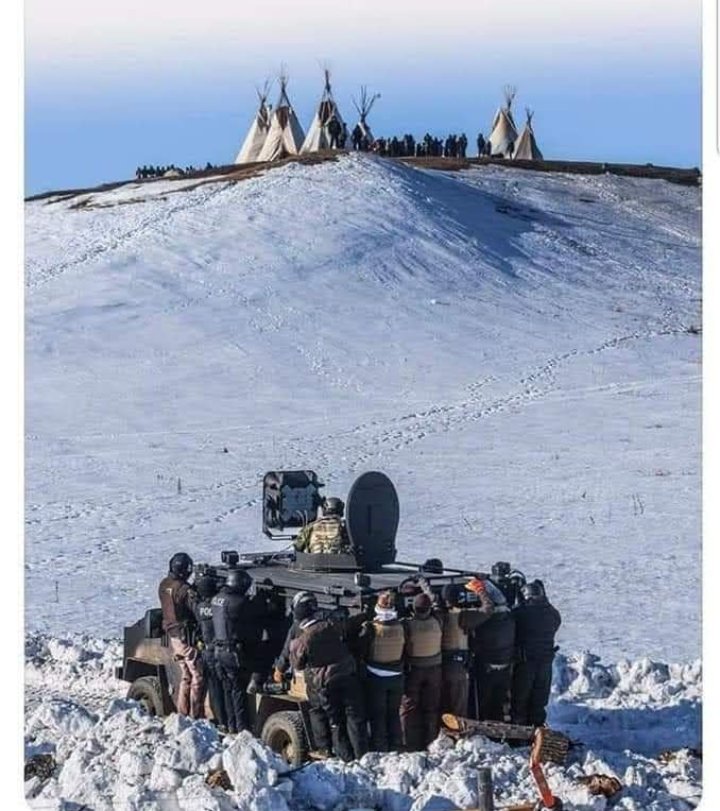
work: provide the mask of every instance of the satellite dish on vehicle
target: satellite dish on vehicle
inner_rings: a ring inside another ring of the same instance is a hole
[[[395,541],[399,522],[399,500],[393,483],[385,474],[372,470],[361,475],[351,486],[346,502],[346,527],[359,564],[366,570],[371,571],[393,563],[396,557]]]

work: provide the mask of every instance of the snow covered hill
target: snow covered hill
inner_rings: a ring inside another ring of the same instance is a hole
[[[549,720],[585,744],[566,768],[550,767],[549,780],[569,809],[603,809],[607,804],[577,782],[598,771],[617,776],[625,786],[616,808],[676,811],[696,807],[702,766],[691,750],[700,738],[700,191],[660,181],[537,173],[489,166],[456,173],[426,171],[362,156],[312,166],[289,165],[237,184],[221,178],[195,189],[164,181],[26,204],[27,529],[26,534],[26,756],[49,751],[59,764],[52,779],[25,784],[34,809],[247,809],[263,811],[373,807],[387,811],[432,811],[476,807],[476,767],[491,763],[501,803],[533,797],[526,752],[478,739],[456,745],[440,738],[427,754],[366,756],[359,765],[315,764],[291,776],[255,741],[221,741],[206,722],[156,721],[122,698],[126,686],[112,679],[122,627],[156,602],[156,586],[172,553],[185,548],[197,560],[218,560],[220,549],[267,547],[260,533],[260,480],[266,469],[312,467],[341,497],[361,470],[382,469],[396,481],[401,501],[399,547],[404,558],[439,556],[449,563],[483,569],[502,559],[543,580],[564,617]],[[230,792],[206,787],[207,770],[223,764],[234,783]]]
[[[700,191],[660,181],[544,174],[491,166],[452,173],[423,171],[364,156],[312,166],[289,165],[237,184],[222,181],[178,192],[174,183],[130,184],[110,192],[26,204],[27,534],[27,619],[30,629],[114,636],[154,601],[156,583],[173,551],[186,548],[196,559],[216,559],[221,548],[260,548],[259,479],[267,469],[312,467],[326,480],[328,493],[343,495],[358,471],[381,468],[397,483],[402,507],[399,547],[406,556],[440,555],[448,563],[486,568],[501,558],[544,580],[565,618],[561,641],[565,651],[589,648],[607,657],[648,655],[676,662],[699,656],[700,472]]]

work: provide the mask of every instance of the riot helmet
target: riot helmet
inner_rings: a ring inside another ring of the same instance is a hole
[[[183,580],[187,580],[192,572],[193,562],[191,558],[187,553],[180,552],[173,555],[169,562],[169,572],[174,575]]]
[[[324,500],[323,507],[323,516],[335,516],[341,518],[344,513],[344,503],[340,498],[334,497],[329,497]]]
[[[524,602],[539,601],[546,598],[546,594],[542,582],[538,580],[534,580],[534,581],[524,584],[521,589],[522,598]]]
[[[244,594],[248,591],[252,583],[252,579],[245,569],[239,568],[228,568],[225,584],[227,589],[237,593]]]
[[[306,591],[302,591],[295,595],[292,601],[292,608],[293,616],[296,621],[301,621],[310,617],[318,608],[317,598],[313,593]]]
[[[205,573],[196,580],[195,585],[200,596],[204,599],[210,599],[218,592],[218,584],[216,578],[209,573]]]

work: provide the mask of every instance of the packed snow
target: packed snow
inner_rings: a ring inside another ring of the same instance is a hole
[[[407,811],[473,807],[476,767],[491,762],[499,797],[506,803],[533,796],[526,752],[475,739],[456,744],[441,738],[427,755],[367,755],[359,765],[316,764],[292,774],[249,738],[220,741],[207,723],[151,719],[123,698],[127,686],[112,679],[122,628],[156,603],[156,587],[172,553],[185,549],[197,560],[218,561],[220,550],[266,548],[260,532],[260,481],[270,468],[313,468],[327,484],[326,494],[343,496],[360,471],[381,469],[395,481],[402,505],[398,544],[402,558],[440,557],[449,564],[484,570],[503,559],[543,581],[563,617],[550,722],[584,743],[568,767],[549,767],[550,783],[570,808],[604,809],[606,801],[576,782],[582,774],[615,774],[625,787],[615,808],[672,810],[694,807],[700,792],[700,763],[691,750],[700,742],[700,426],[701,326],[700,190],[661,181],[539,173],[483,166],[456,173],[420,170],[363,155],[313,166],[288,165],[236,184],[223,179],[180,191],[170,181],[26,203],[26,487],[27,753],[50,751],[59,763],[51,779],[28,787],[35,808],[150,808],[227,809],[266,811],[368,807]],[[221,764],[232,778],[231,792],[205,785],[204,775]]]
[[[528,751],[474,736],[456,743],[442,734],[426,753],[398,754],[368,753],[359,763],[347,764],[334,760],[292,770],[248,733],[221,739],[211,724],[174,715],[162,720],[147,715],[137,703],[120,698],[123,684],[114,680],[109,657],[98,654],[104,645],[82,636],[58,639],[36,634],[28,637],[28,678],[42,697],[29,710],[25,738],[26,755],[51,754],[56,762],[54,774],[43,782],[33,777],[25,785],[31,808],[67,811],[82,806],[100,811],[172,809],[222,811],[239,808],[254,811],[343,811],[355,808],[375,808],[381,811],[436,811],[477,808],[477,768],[491,766],[498,807],[533,799],[536,795],[528,765]],[[684,811],[696,806],[701,792],[700,728],[701,664],[669,666],[645,660],[608,667],[590,655],[557,658],[550,724],[578,741],[565,766],[547,765],[545,770],[552,789],[571,811],[601,811],[608,806],[604,797],[591,795],[579,778],[597,773],[616,777],[623,786],[612,807],[636,811]],[[210,772],[223,768],[233,788],[213,788],[205,782]],[[94,695],[94,684],[104,676],[108,695],[102,703]]]

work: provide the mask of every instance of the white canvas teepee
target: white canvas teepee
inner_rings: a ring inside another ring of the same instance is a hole
[[[526,123],[522,131],[515,144],[515,149],[513,155],[513,159],[531,160],[543,160],[543,156],[538,146],[536,141],[532,124],[532,119],[534,114],[532,110],[526,107]]]
[[[235,160],[235,164],[251,163],[257,161],[266,139],[270,128],[271,108],[267,103],[267,99],[270,87],[270,83],[266,81],[262,89],[256,88],[259,101],[259,106],[249,130]]]
[[[511,107],[516,91],[514,87],[508,86],[505,89],[505,106],[498,110],[493,121],[489,138],[491,149],[490,153],[492,156],[511,157],[511,150],[514,146],[518,137],[517,131],[513,117]]]
[[[374,139],[371,129],[367,121],[367,118],[376,100],[381,97],[379,93],[369,97],[366,86],[361,86],[360,100],[359,104],[353,97],[353,102],[359,116],[359,120],[356,126],[360,129],[363,140],[369,145],[373,143]]]
[[[328,124],[332,118],[336,118],[342,126],[344,122],[332,94],[329,69],[324,69],[325,82],[324,89],[316,112],[300,151],[304,153],[319,151],[330,147],[330,135],[328,131]]]
[[[304,132],[297,118],[287,95],[287,76],[281,74],[280,81],[281,89],[278,102],[270,118],[270,126],[262,148],[257,158],[260,162],[276,160],[289,155],[295,155],[299,153],[304,139]]]

